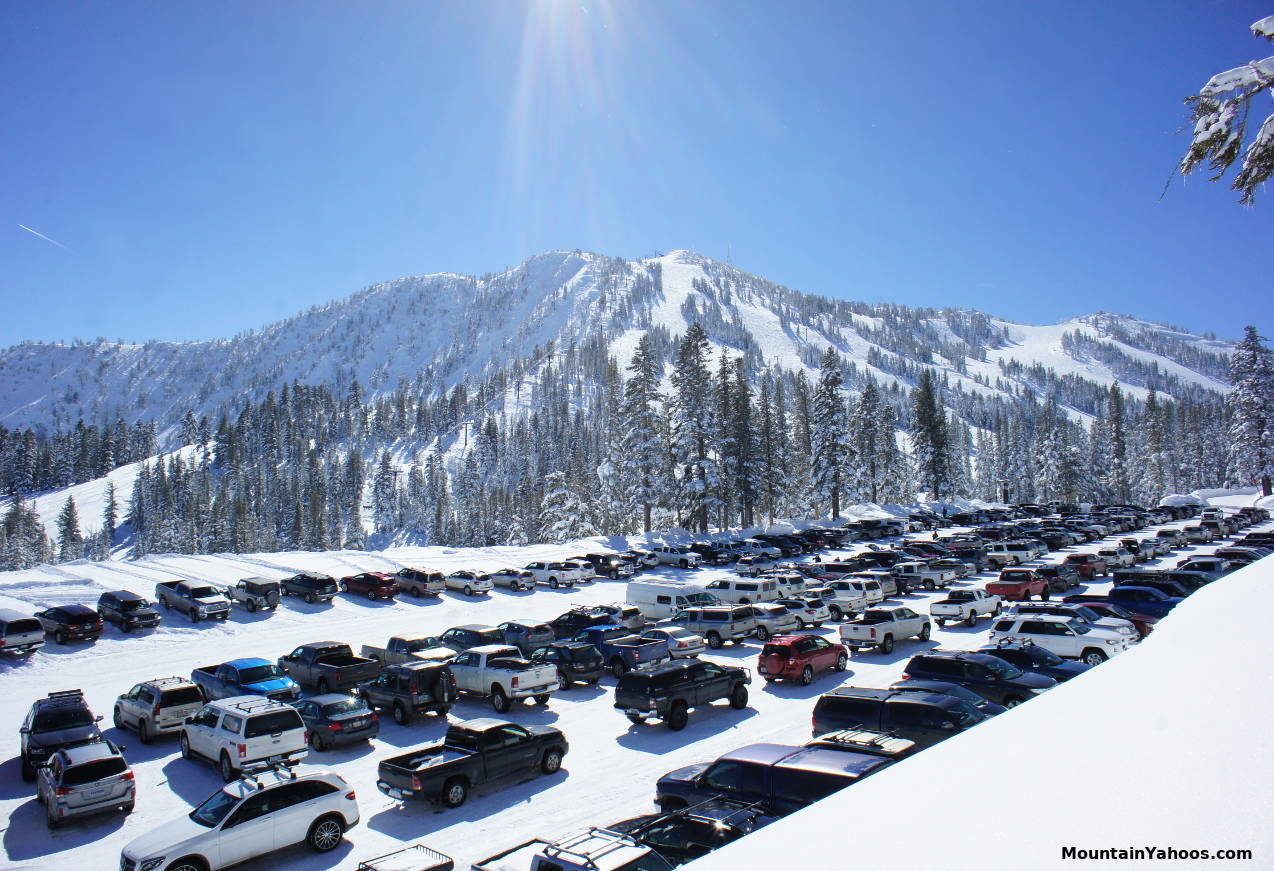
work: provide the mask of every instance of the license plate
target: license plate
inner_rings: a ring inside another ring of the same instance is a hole
[[[359,718],[361,719],[351,720],[347,727],[352,730],[362,728],[368,724],[368,718]]]
[[[401,789],[391,788],[385,791],[391,796],[400,800],[403,800],[407,798],[407,794],[402,791]]]

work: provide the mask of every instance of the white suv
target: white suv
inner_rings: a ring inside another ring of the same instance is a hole
[[[189,814],[161,825],[131,841],[122,851],[119,871],[216,871],[303,841],[320,854],[339,847],[345,831],[359,822],[359,811],[354,790],[336,773],[320,771],[300,775],[271,769],[230,784],[201,803]]]
[[[1004,616],[995,623],[990,634],[990,643],[1028,641],[1061,657],[1080,660],[1091,665],[1099,664],[1131,647],[1135,636],[1128,636],[1115,631],[1086,624],[1076,619],[1044,614],[1012,614]]]
[[[182,728],[180,741],[182,756],[188,759],[203,758],[216,764],[224,780],[229,783],[237,779],[241,770],[252,763],[272,763],[294,764],[307,756],[306,730],[299,713],[288,704],[259,696],[238,696],[211,702],[203,706]]]

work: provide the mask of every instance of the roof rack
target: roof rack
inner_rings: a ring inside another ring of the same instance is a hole
[[[145,682],[157,686],[163,686],[176,683],[183,684],[190,684],[194,682],[189,678],[177,676],[171,676],[169,677],[155,678]]]
[[[590,869],[598,869],[597,860],[619,849],[648,849],[645,845],[630,835],[602,827],[590,827],[574,836],[563,839],[557,843],[547,844],[541,852],[550,859],[556,859],[563,856],[571,856],[571,862]],[[583,839],[604,836],[614,839],[609,844],[589,853],[584,853],[571,848]]]
[[[75,690],[54,691],[47,694],[46,700],[65,701],[76,700],[83,701],[83,692],[80,688]]]
[[[283,705],[284,703],[275,699],[263,698],[264,699],[241,702],[235,702],[228,706],[246,713],[251,713],[258,710]]]
[[[294,767],[296,763],[289,763],[282,760],[262,761],[244,764],[240,769],[243,779],[251,781],[257,789],[263,788],[259,776],[268,771],[272,771],[281,776],[286,775],[289,780],[295,781],[297,776]]]

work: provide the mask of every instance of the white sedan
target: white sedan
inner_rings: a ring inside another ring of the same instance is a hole
[[[645,630],[640,637],[648,640],[667,641],[671,658],[696,658],[706,649],[706,643],[703,637],[680,627],[659,627]]]

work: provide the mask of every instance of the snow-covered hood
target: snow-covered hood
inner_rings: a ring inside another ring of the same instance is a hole
[[[211,830],[194,822],[186,816],[181,816],[137,837],[126,846],[123,851],[126,856],[139,861],[151,857],[164,855],[174,858],[185,851],[185,843],[202,835],[207,835]]]

